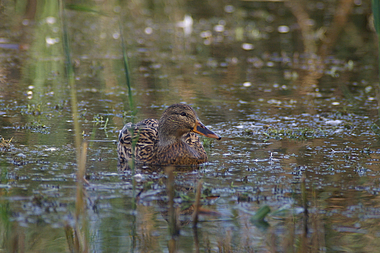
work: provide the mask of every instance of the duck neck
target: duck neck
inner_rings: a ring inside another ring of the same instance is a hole
[[[169,135],[166,133],[159,131],[158,134],[158,140],[159,138],[158,145],[161,147],[172,145],[176,143],[181,142],[181,137],[178,137],[174,135]]]

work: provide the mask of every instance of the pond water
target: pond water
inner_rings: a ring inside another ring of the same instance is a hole
[[[0,4],[0,136],[2,140],[0,147],[0,250],[6,252],[285,252],[379,252],[380,189],[380,144],[378,136],[378,101],[375,93],[378,86],[377,37],[372,25],[370,1],[269,1],[130,1],[71,1],[70,5],[63,1],[5,1]],[[168,172],[167,168],[118,170],[116,144],[118,132],[126,122],[159,117],[167,106],[180,102],[191,104],[206,127],[223,137],[220,141],[203,140],[210,160],[196,169],[175,169],[174,174]],[[87,144],[85,182],[77,180],[78,166],[75,133],[80,134],[80,142]],[[191,227],[197,184],[202,181],[201,212],[196,230]],[[74,87],[67,74],[67,51],[71,56],[74,72]],[[256,221],[252,219],[256,211],[267,207],[271,210],[264,220]],[[127,54],[132,101],[129,96],[123,53]],[[78,119],[80,129],[75,128],[74,119]],[[172,217],[178,219],[178,228],[173,222]],[[72,103],[76,98],[77,114]],[[168,202],[175,202],[173,211]]]

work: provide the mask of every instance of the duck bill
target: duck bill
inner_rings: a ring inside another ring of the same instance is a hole
[[[222,138],[207,128],[199,121],[197,121],[195,126],[192,131],[199,134],[203,135],[210,138],[214,138],[219,140]]]

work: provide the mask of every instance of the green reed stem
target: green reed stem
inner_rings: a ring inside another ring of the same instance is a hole
[[[126,81],[128,92],[128,96],[129,106],[131,113],[131,122],[134,123],[135,116],[137,112],[135,108],[132,91],[130,73],[128,60],[127,51],[123,34],[123,32],[121,20],[119,20],[119,28],[120,32],[121,42],[123,57],[123,64]],[[132,158],[129,165],[133,176],[135,173],[135,149],[138,139],[133,138],[134,134],[133,128],[132,127],[130,131],[132,138],[132,144],[131,142],[132,150]],[[124,111],[127,111],[126,107],[124,103]]]
[[[372,0],[372,8],[374,19],[374,25],[377,33],[379,36],[380,30],[380,2],[377,0]]]
[[[70,87],[71,103],[72,114],[74,125],[74,135],[76,151],[77,164],[79,164],[80,154],[80,146],[81,142],[80,135],[81,132],[78,117],[78,112],[76,91],[74,74],[74,70],[72,62],[69,38],[67,24],[65,18],[65,12],[63,2],[63,0],[60,0],[60,13],[62,29],[62,37],[65,60],[66,77]]]
[[[378,59],[379,77],[380,75],[380,1],[378,0],[372,0],[372,8],[374,20],[374,25],[376,30],[378,41],[378,50],[379,54]],[[378,110],[378,115],[380,119],[380,83],[378,83],[377,92]]]
[[[135,114],[135,110],[134,106],[133,95],[132,93],[130,73],[128,59],[126,47],[123,34],[121,22],[119,22],[119,26],[120,32],[121,42],[123,57],[123,63],[124,71],[126,78],[126,82],[128,90],[128,96],[129,106],[132,113],[132,124],[134,119]]]

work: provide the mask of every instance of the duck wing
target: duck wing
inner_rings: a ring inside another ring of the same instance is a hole
[[[152,119],[146,119],[136,124],[128,123],[122,129],[119,134],[119,139],[117,151],[118,151],[119,164],[122,163],[126,163],[133,158],[133,153],[132,151],[134,147],[134,154],[136,163],[150,163],[152,160],[155,153],[156,146],[158,139],[158,120]]]

